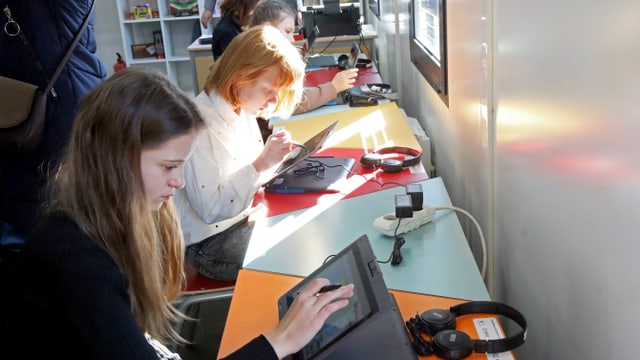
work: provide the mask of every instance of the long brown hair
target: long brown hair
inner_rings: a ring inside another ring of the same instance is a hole
[[[302,95],[305,65],[298,50],[274,27],[266,25],[251,27],[233,39],[223,53],[214,64],[204,86],[204,90],[208,94],[214,91],[234,108],[240,107],[239,90],[242,86],[249,86],[255,83],[255,79],[274,66],[278,69],[279,75],[275,85],[281,89],[278,93],[276,107],[268,114],[260,114],[264,117],[279,116],[285,118],[291,115]]]
[[[184,281],[184,243],[178,219],[172,202],[164,203],[158,211],[152,211],[145,196],[140,166],[140,158],[142,150],[156,147],[177,136],[196,131],[204,126],[204,122],[192,101],[175,85],[159,72],[141,67],[131,67],[114,74],[87,94],[80,103],[69,147],[51,186],[51,210],[62,211],[72,218],[86,235],[105,248],[128,279],[132,313],[141,329],[162,340],[179,339],[171,324],[179,315],[169,302],[177,297]]]
[[[225,16],[228,14],[232,14],[234,22],[241,27],[247,27],[251,14],[255,7],[261,0],[224,0],[220,5],[221,16]]]

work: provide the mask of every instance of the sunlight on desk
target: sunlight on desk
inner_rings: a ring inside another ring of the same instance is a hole
[[[309,112],[310,117],[279,122],[277,126],[283,126],[297,142],[303,142],[338,119],[340,123],[317,156],[351,157],[358,160],[353,172],[341,186],[339,193],[316,194],[269,194],[259,191],[254,198],[254,210],[250,220],[255,224],[244,261],[244,266],[268,257],[272,249],[288,238],[300,235],[306,239],[311,239],[301,253],[289,254],[298,258],[305,254],[328,254],[332,250],[325,247],[332,242],[322,240],[323,237],[336,231],[316,224],[323,224],[318,218],[331,218],[344,200],[407,183],[425,180],[428,176],[421,163],[395,174],[385,173],[378,170],[364,169],[359,162],[360,157],[364,154],[382,147],[399,146],[421,149],[419,144],[403,115],[395,103],[389,102],[377,106],[357,108],[348,108],[337,113],[321,113],[314,116],[314,112]],[[353,214],[349,213],[331,221],[332,226],[343,227]],[[372,220],[366,220],[369,227]]]
[[[412,131],[395,103],[391,102],[372,107],[352,108],[336,113],[314,115],[313,111],[309,113],[310,117],[280,122],[277,124],[290,132],[296,141],[304,141],[336,120],[340,121],[333,135],[327,140],[326,148],[347,148],[367,150],[388,146],[398,145],[420,149],[420,145],[414,136]]]
[[[255,222],[254,227],[243,265],[245,265],[266,254],[270,249],[296,231],[304,227],[321,214],[328,210],[347,195],[361,186],[376,175],[372,174],[357,175],[355,174],[351,176],[344,182],[340,193],[328,193],[319,196],[315,205],[311,207],[289,213],[284,218],[280,217],[267,217],[260,221]],[[263,217],[262,209],[259,207],[252,211],[253,216],[259,217]],[[308,230],[311,237],[316,231],[322,231],[322,229]],[[309,249],[309,251],[321,250],[323,249]]]
[[[393,145],[393,141],[389,139],[385,129],[387,125],[385,118],[381,111],[377,110],[356,119],[343,127],[339,126],[332,136],[327,140],[326,147],[336,147],[346,142],[351,138],[355,138],[360,137],[361,147],[364,151],[371,148],[378,148],[381,146],[389,146]],[[340,125],[342,125],[342,119]]]

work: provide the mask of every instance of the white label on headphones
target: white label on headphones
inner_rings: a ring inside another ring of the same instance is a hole
[[[498,322],[496,318],[490,317],[492,318],[479,318],[473,319],[474,324],[477,332],[480,339],[485,340],[501,339],[505,337],[504,333]],[[488,360],[515,360],[510,350],[502,353],[487,353],[486,355]]]

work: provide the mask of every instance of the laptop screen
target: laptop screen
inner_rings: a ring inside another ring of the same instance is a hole
[[[312,32],[311,30],[309,34],[307,34],[307,54],[310,52],[314,44],[316,39],[319,34],[319,30],[317,26],[314,26]]]
[[[356,41],[354,41],[351,48],[350,53],[350,64],[349,68],[355,68],[358,60],[361,56],[361,50]]]
[[[306,159],[322,149],[326,141],[334,131],[339,122],[340,121],[336,121],[316,134],[308,140],[301,146],[297,146],[294,150],[289,153],[275,172],[274,174],[264,185],[268,184],[288,171]]]
[[[416,359],[415,354],[412,349],[401,317],[392,296],[388,291],[367,235],[362,235],[303,280],[279,298],[278,307],[280,320],[284,316],[299,292],[305,288],[311,280],[320,277],[329,279],[333,284],[354,284],[354,295],[349,300],[349,305],[333,313],[326,321],[321,329],[304,348],[290,358],[294,360],[325,359],[352,359],[362,355],[366,358],[395,359]],[[370,343],[372,338],[378,338],[377,344]]]

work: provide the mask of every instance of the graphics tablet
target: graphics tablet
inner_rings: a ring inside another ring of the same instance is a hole
[[[283,317],[299,292],[305,288],[311,280],[320,277],[329,279],[332,284],[354,284],[354,295],[349,300],[348,306],[332,314],[315,337],[300,351],[288,358],[294,360],[327,359],[376,359],[393,360],[418,359],[412,347],[401,315],[394,298],[387,288],[367,236],[362,235],[282,296],[278,301],[279,319]]]

